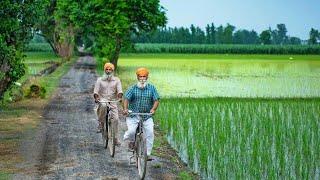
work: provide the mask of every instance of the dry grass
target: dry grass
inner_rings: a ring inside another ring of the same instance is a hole
[[[0,145],[0,172],[12,173],[16,171],[17,171],[18,168],[15,166],[16,164],[21,162],[22,160],[21,156],[19,156],[18,149],[18,141],[16,140],[4,140],[6,141],[1,140]]]
[[[16,164],[21,163],[23,159],[19,152],[19,148],[20,140],[22,139],[24,131],[35,128],[39,122],[43,108],[47,102],[41,99],[28,99],[8,105],[7,107],[0,112],[0,172],[8,173],[12,173],[23,170],[16,167]]]

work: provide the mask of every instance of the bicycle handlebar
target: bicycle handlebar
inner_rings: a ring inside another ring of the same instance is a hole
[[[129,115],[147,115],[152,116],[154,114],[150,113],[129,113]]]
[[[103,101],[99,100],[98,103],[107,103],[118,102],[122,100],[120,99],[116,100],[109,100]]]
[[[128,115],[147,115],[151,116],[154,114],[150,113],[136,113],[134,112],[130,111],[129,110]]]

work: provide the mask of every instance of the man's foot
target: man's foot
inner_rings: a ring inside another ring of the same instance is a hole
[[[130,141],[128,144],[128,147],[129,151],[133,152],[134,150],[134,142]]]
[[[147,157],[147,161],[151,161],[155,159],[151,157],[153,156],[149,155]]]
[[[102,133],[103,130],[102,129],[98,129],[97,132],[98,133]]]

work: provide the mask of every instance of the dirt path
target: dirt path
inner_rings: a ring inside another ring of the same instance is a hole
[[[95,66],[94,60],[89,56],[79,58],[77,62],[61,80],[57,92],[45,110],[43,117],[43,121],[39,126],[39,131],[36,133],[29,132],[32,136],[27,137],[23,144],[21,150],[26,158],[27,163],[21,165],[26,171],[20,174],[15,174],[14,179],[52,179],[138,179],[137,171],[134,165],[129,165],[128,160],[130,155],[124,142],[123,141],[121,147],[116,148],[116,153],[114,158],[110,157],[107,150],[103,146],[101,135],[96,133],[97,123],[92,96],[93,86],[96,79]],[[155,157],[157,158],[148,164],[147,179],[175,179],[177,175],[177,166],[167,160]],[[126,128],[124,119],[122,118],[119,129],[121,138]]]

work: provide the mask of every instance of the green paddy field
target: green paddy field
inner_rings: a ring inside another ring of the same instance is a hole
[[[320,169],[320,55],[207,55],[163,54],[127,54],[120,57],[118,74],[121,78],[125,89],[131,84],[135,83],[135,68],[143,66],[149,68],[150,72],[149,81],[157,86],[162,99],[155,118],[161,129],[167,133],[167,138],[172,146],[178,151],[180,156],[195,172],[200,173],[203,178],[234,179],[252,178],[257,179],[277,179],[281,178],[298,179],[319,179]]]

